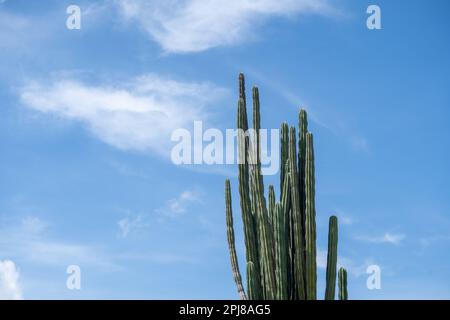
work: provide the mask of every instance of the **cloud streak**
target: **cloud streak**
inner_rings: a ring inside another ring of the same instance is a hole
[[[384,235],[376,237],[362,236],[357,237],[357,240],[360,240],[365,242],[374,243],[379,243],[377,244],[385,243],[394,245],[398,245],[407,237],[403,234],[399,234],[385,233]]]
[[[258,27],[267,20],[274,17],[288,17],[303,14],[310,14],[329,15],[335,12],[327,0],[180,0],[159,1],[151,0],[122,0],[116,2],[123,17],[129,21],[135,21],[147,32],[149,36],[161,46],[165,52],[176,53],[187,53],[204,51],[214,47],[235,45],[241,43],[245,40],[254,38]]]
[[[217,100],[225,94],[226,90],[207,83],[177,81],[154,74],[148,74],[131,80],[122,85],[111,86],[101,85],[91,85],[78,81],[64,78],[59,78],[50,83],[43,83],[36,81],[31,82],[20,89],[20,97],[23,104],[30,109],[83,123],[95,136],[106,143],[123,150],[151,151],[168,156],[167,148],[170,143],[170,136],[173,130],[180,128],[190,128],[194,120],[207,120],[210,114],[206,108],[211,102]]]

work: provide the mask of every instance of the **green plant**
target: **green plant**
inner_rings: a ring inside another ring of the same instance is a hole
[[[340,268],[339,271],[339,299],[342,300],[346,300],[348,299],[347,284],[347,272],[344,268]]]
[[[277,203],[273,185],[268,187],[268,206],[264,193],[264,185],[260,159],[260,109],[259,92],[257,87],[252,88],[253,104],[253,135],[249,134],[244,75],[239,74],[239,95],[237,121],[238,133],[238,171],[240,206],[243,221],[246,252],[246,260],[247,292],[245,292],[239,268],[235,245],[232,210],[230,181],[226,179],[225,188],[227,235],[234,278],[241,299],[259,300],[263,299],[270,300],[313,300],[317,299],[316,230],[315,215],[315,177],[313,135],[308,131],[307,114],[303,108],[299,113],[299,125],[298,140],[295,127],[289,127],[287,123],[281,124],[280,199]],[[329,228],[325,299],[331,300],[335,299],[338,229],[337,217],[331,216],[329,224]],[[347,299],[346,273],[342,267],[339,271],[339,299]]]

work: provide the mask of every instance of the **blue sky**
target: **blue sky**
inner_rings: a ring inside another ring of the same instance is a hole
[[[260,88],[263,128],[276,128],[285,120],[294,125],[300,105],[309,110],[311,131],[315,134],[320,297],[323,291],[323,254],[326,247],[328,217],[334,213],[340,218],[339,260],[349,271],[349,297],[355,299],[450,298],[450,212],[449,89],[450,78],[449,3],[445,0],[388,1],[304,0],[217,1],[209,3],[192,0],[164,2],[131,0],[117,1],[47,1],[2,0],[0,8],[0,298],[119,299],[233,299],[238,297],[232,277],[226,242],[223,191],[224,178],[231,177],[239,256],[244,257],[235,166],[175,166],[170,160],[172,130],[191,127],[194,120],[203,120],[205,126],[224,130],[235,126],[237,75],[241,71],[246,74],[248,88],[255,83]],[[366,29],[366,8],[372,3],[381,6],[382,31]],[[66,9],[71,3],[81,6],[82,30],[66,29]],[[81,290],[66,289],[66,266],[74,264],[81,266]],[[366,289],[366,268],[374,263],[381,267],[381,290]],[[278,185],[278,177],[267,177],[266,181]]]

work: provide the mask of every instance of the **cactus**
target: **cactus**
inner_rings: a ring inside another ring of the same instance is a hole
[[[337,226],[337,217],[333,216],[329,220],[328,248],[327,262],[326,279],[326,285],[325,300],[335,300],[336,276],[337,254],[338,231]]]
[[[242,280],[239,268],[235,246],[235,240],[233,223],[232,208],[231,194],[230,181],[226,180],[225,184],[226,204],[226,214],[227,234],[228,244],[229,242],[230,257],[233,273],[234,279],[237,285],[239,295],[240,295],[241,299],[246,300],[247,298],[242,284]]]
[[[280,194],[278,203],[273,185],[268,187],[268,200],[266,204],[263,176],[261,172],[260,151],[260,131],[261,125],[259,92],[257,87],[252,88],[253,106],[253,131],[249,130],[246,106],[245,84],[244,75],[239,74],[239,94],[237,118],[238,139],[238,176],[241,214],[243,220],[246,254],[246,276],[247,290],[245,294],[236,254],[231,203],[231,191],[229,179],[225,185],[227,235],[233,275],[241,299],[260,300],[264,299],[269,300],[317,300],[317,289],[315,183],[313,136],[308,130],[307,113],[302,109],[299,113],[298,140],[295,127],[289,127],[287,123],[281,124],[281,133]],[[325,299],[332,301],[335,297],[337,254],[337,218],[332,216],[329,227]],[[347,300],[347,273],[342,267],[339,271],[339,300]]]
[[[339,281],[338,279],[339,285],[339,300],[346,300],[348,299],[347,284],[347,271],[343,268],[341,267],[339,270]]]

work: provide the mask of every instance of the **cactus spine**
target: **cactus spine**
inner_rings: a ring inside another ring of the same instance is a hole
[[[236,254],[233,225],[230,184],[227,179],[225,187],[227,235],[234,279],[241,299],[260,300],[290,300],[303,299],[313,300],[317,299],[317,289],[315,183],[313,135],[308,132],[307,113],[302,109],[299,114],[298,142],[295,127],[289,127],[287,123],[282,123],[281,130],[280,196],[278,203],[273,185],[268,187],[268,202],[265,198],[263,177],[261,173],[260,150],[260,131],[261,125],[259,92],[257,87],[252,88],[253,106],[253,130],[249,130],[246,106],[245,85],[244,75],[239,74],[239,93],[237,123],[238,133],[238,173],[241,215],[243,220],[246,252],[247,295],[243,287]],[[325,299],[334,299],[336,282],[337,248],[337,218],[333,216],[330,220],[329,232]],[[339,273],[339,299],[347,299],[347,277],[345,269],[340,268]]]

